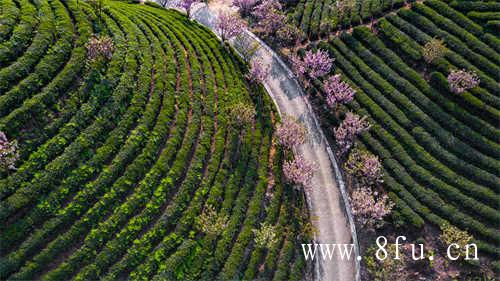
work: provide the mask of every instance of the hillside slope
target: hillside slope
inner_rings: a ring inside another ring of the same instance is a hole
[[[316,47],[327,50],[335,60],[335,71],[357,89],[355,99],[348,107],[360,115],[368,117],[373,126],[369,133],[363,135],[360,144],[381,158],[385,169],[384,186],[397,207],[392,217],[397,226],[421,229],[427,221],[438,228],[446,221],[472,234],[478,244],[481,257],[499,258],[500,241],[499,230],[500,217],[499,142],[498,122],[500,115],[499,90],[500,56],[498,47],[499,38],[490,30],[491,23],[484,22],[480,25],[454,7],[462,8],[467,5],[433,0],[413,5],[411,9],[404,8],[379,20],[372,30],[366,27],[355,27],[352,33],[342,33],[339,37],[319,43]],[[460,94],[450,92],[446,76],[454,69],[464,69],[476,72],[480,80],[479,86]],[[422,47],[433,38],[442,39],[447,49],[445,56],[429,64],[423,60]],[[324,112],[325,102],[320,95],[316,95],[316,108],[321,113],[325,127],[334,127],[338,121],[333,112]],[[487,9],[494,9],[496,4],[483,4]],[[320,81],[316,81],[317,90],[321,87]]]
[[[33,280],[113,280],[129,278],[133,280],[164,279],[253,279],[300,280],[306,265],[297,247],[303,216],[302,195],[283,184],[280,176],[283,154],[273,141],[273,122],[277,118],[269,98],[261,88],[249,85],[244,78],[245,66],[207,30],[179,13],[149,6],[110,2],[101,10],[96,10],[83,1],[64,0],[6,0],[0,2],[3,13],[0,34],[0,130],[19,142],[20,159],[16,163],[18,169],[2,176],[0,180],[1,256],[0,279]],[[111,58],[97,65],[88,60],[86,45],[94,34],[111,37],[115,48]],[[210,205],[220,217],[228,217],[225,227],[218,234],[204,234],[198,226],[196,220]],[[255,244],[253,231],[264,222],[275,225],[279,235],[275,244],[263,249]],[[256,109],[255,118],[238,126],[234,124],[231,109],[240,102]]]

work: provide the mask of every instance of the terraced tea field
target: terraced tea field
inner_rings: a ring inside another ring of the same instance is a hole
[[[352,25],[358,25],[363,23],[367,23],[373,18],[377,18],[394,9],[398,9],[405,4],[405,0],[345,0],[352,3],[352,8],[347,8],[344,12],[340,12],[336,0],[299,0],[297,4],[289,8],[289,15],[297,27],[304,33],[305,37],[314,40],[325,37],[339,29],[346,28]]]
[[[499,259],[500,251],[500,218],[499,205],[500,199],[499,160],[500,152],[498,124],[500,116],[500,92],[499,75],[500,71],[499,38],[492,32],[490,22],[477,22],[469,9],[479,6],[479,2],[454,2],[450,4],[442,1],[429,0],[380,19],[372,30],[367,27],[355,27],[352,34],[344,33],[330,41],[318,43],[318,47],[327,50],[335,60],[336,72],[340,73],[357,91],[354,101],[348,106],[360,115],[367,116],[374,127],[362,137],[362,144],[381,158],[385,171],[384,184],[396,206],[393,216],[396,224],[420,228],[427,222],[439,227],[446,221],[472,234],[478,244],[480,254]],[[480,78],[480,86],[459,95],[450,92],[446,77],[452,69],[474,70]],[[444,57],[430,64],[423,61],[422,48],[432,37],[444,40],[447,51]],[[331,121],[330,127],[337,122],[334,114],[322,111],[323,119]],[[500,11],[498,3],[487,3],[483,5],[496,13]],[[317,105],[321,106],[325,102],[316,99]]]
[[[246,66],[210,32],[178,12],[150,6],[108,2],[100,14],[85,1],[65,0],[1,0],[0,6],[0,128],[9,138],[18,140],[20,155],[16,170],[2,176],[0,183],[1,254],[0,280],[99,280],[248,279],[300,280],[306,264],[296,245],[302,234],[302,195],[283,184],[280,176],[283,153],[273,140],[274,122],[278,117],[269,98],[262,89],[248,84],[244,77]],[[94,33],[112,37],[115,50],[111,58],[103,64],[101,72],[89,67],[86,45]],[[203,234],[194,222],[209,205],[228,219],[223,232],[217,235]],[[264,222],[275,225],[280,234],[270,249],[255,246],[253,231]],[[254,118],[240,126],[234,126],[230,110],[238,103],[248,104],[257,111]]]

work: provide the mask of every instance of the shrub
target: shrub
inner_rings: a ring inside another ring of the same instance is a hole
[[[380,196],[377,192],[373,192],[371,188],[367,187],[360,187],[362,188],[355,189],[349,197],[349,201],[351,205],[352,211],[358,223],[364,228],[370,230],[381,227],[384,223],[383,218],[389,214],[394,206],[392,202],[390,202],[388,196],[384,194]]]
[[[480,82],[480,81],[475,72],[463,70],[452,70],[448,76],[447,79],[450,87],[450,91],[457,94],[460,94],[477,86]]]
[[[346,172],[351,175],[356,177],[359,181],[368,186],[383,182],[382,177],[382,164],[377,156],[374,155],[366,150],[356,148],[351,151],[347,160],[344,166]]]
[[[230,115],[232,121],[237,127],[241,127],[252,123],[254,119],[255,115],[255,111],[254,107],[248,104],[241,102],[235,105],[231,108]]]
[[[277,232],[276,226],[271,225],[267,223],[260,223],[261,227],[258,229],[254,229],[252,230],[255,236],[254,240],[257,246],[261,248],[269,248],[269,249],[273,248],[278,241]]]
[[[436,38],[433,38],[423,46],[422,52],[424,59],[427,63],[431,63],[445,56],[446,48],[444,42],[445,41]]]
[[[340,74],[336,74],[323,81],[323,89],[326,94],[326,100],[327,104],[331,107],[335,107],[339,104],[344,104],[348,103],[352,101],[356,92],[349,84],[345,82],[340,80]]]
[[[205,209],[201,215],[197,219],[196,223],[200,231],[201,231],[209,235],[217,235],[221,233],[227,226],[228,221],[228,217],[226,215],[222,215],[217,212],[213,206],[209,205]]]
[[[102,57],[103,58],[109,60],[112,56],[115,49],[113,42],[111,38],[107,36],[93,36],[86,45],[88,59],[92,61]]]
[[[278,143],[289,149],[293,148],[293,147],[301,144],[305,142],[306,136],[306,129],[299,121],[294,118],[290,116],[284,116],[282,122],[278,124],[276,130],[276,134],[278,141]]]
[[[470,243],[474,238],[466,232],[461,230],[456,227],[451,225],[448,221],[440,225],[441,233],[439,237],[444,246],[444,247],[448,248],[452,243],[458,244],[459,248],[453,247],[449,247],[450,251],[454,256],[460,253],[462,257],[465,255],[466,245]]]
[[[11,170],[15,170],[16,169],[15,164],[19,157],[19,152],[18,154],[17,147],[18,149],[17,141],[9,141],[4,133],[5,132],[0,131],[0,168],[5,171]]]
[[[324,76],[330,72],[334,60],[332,59],[326,51],[320,49],[315,52],[311,50],[306,52],[303,58],[300,58],[296,56],[292,56],[292,63],[294,71],[300,76],[306,76],[311,79],[314,80],[320,77]]]
[[[317,169],[315,163],[306,160],[303,156],[299,155],[295,156],[295,160],[287,161],[283,164],[283,172],[286,179],[290,182],[295,184],[300,185],[305,189],[308,190],[313,187],[311,185],[311,180],[313,176],[316,169]]]
[[[343,121],[340,126],[334,129],[335,138],[338,148],[337,152],[339,156],[343,156],[347,153],[354,143],[355,137],[363,132],[367,131],[371,126],[365,117],[360,117],[352,112],[347,112]]]

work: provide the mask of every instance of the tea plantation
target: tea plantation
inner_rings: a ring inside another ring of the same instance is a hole
[[[279,118],[270,100],[261,87],[249,84],[244,77],[246,66],[209,31],[177,11],[161,9],[154,6],[109,1],[99,10],[80,0],[0,0],[0,130],[19,143],[19,159],[16,164],[17,169],[1,175],[0,184],[1,255],[0,280],[173,280],[255,279],[298,280],[303,276],[305,262],[296,245],[302,234],[303,195],[282,184],[280,173],[284,154],[273,139],[274,122]],[[88,59],[88,42],[96,35],[111,37],[114,50],[109,58],[98,63]],[[208,208],[214,209],[220,218],[228,218],[221,232],[213,233],[202,232],[197,219]],[[264,222],[277,226],[276,242],[268,247],[256,245],[253,232]],[[231,109],[241,102],[255,109],[256,114],[247,123],[235,124]]]
[[[439,227],[446,221],[470,233],[478,244],[480,254],[498,260],[500,256],[500,205],[499,155],[500,86],[499,82],[500,62],[498,30],[492,29],[494,22],[484,13],[496,14],[500,13],[500,5],[496,2],[445,1],[429,0],[390,13],[377,20],[373,27],[363,26],[356,27],[350,32],[343,32],[337,37],[321,41],[314,46],[328,51],[335,60],[335,70],[357,90],[355,99],[348,107],[362,116],[367,116],[373,125],[372,129],[361,137],[361,145],[380,157],[384,167],[384,185],[396,207],[393,214],[396,225],[420,229],[427,223]],[[451,93],[446,76],[455,69],[464,69],[475,72],[480,80],[479,86],[460,94]],[[430,63],[425,62],[423,55],[423,46],[433,38],[442,39],[447,50],[444,56]],[[319,109],[325,120],[334,124],[338,122],[332,112],[323,112]],[[322,86],[316,81],[317,88]]]

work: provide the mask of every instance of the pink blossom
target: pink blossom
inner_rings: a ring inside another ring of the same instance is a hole
[[[232,38],[242,33],[245,27],[245,22],[238,16],[234,14],[231,14],[227,12],[221,12],[218,16],[216,22],[216,28],[223,42]]]
[[[480,80],[475,72],[471,71],[461,70],[453,70],[447,77],[451,92],[458,94],[462,93],[477,86],[480,82]]]
[[[303,186],[306,190],[311,188],[311,180],[317,167],[316,167],[315,163],[308,161],[304,157],[299,155],[295,157],[295,159],[291,161],[286,161],[283,165],[283,172],[285,177],[289,182]]]
[[[259,20],[263,18],[269,13],[272,11],[281,11],[282,7],[279,1],[273,0],[263,0],[260,4],[255,7],[252,14]]]
[[[19,155],[17,151],[17,143],[15,140],[9,142],[4,132],[0,131],[0,167],[4,170],[15,170],[16,168],[14,165],[17,160],[19,159]]]
[[[187,14],[188,19],[190,16],[191,8],[193,4],[200,2],[199,0],[180,0],[179,4],[178,2],[179,7],[185,9]]]
[[[378,157],[367,151],[355,148],[349,155],[348,159],[344,165],[346,172],[358,178],[358,180],[369,186],[378,183],[383,182],[382,177],[383,176],[382,169],[382,164]]]
[[[277,125],[276,134],[279,144],[280,144],[287,148],[292,148],[297,145],[302,144],[305,140],[306,134],[306,130],[304,126],[292,117],[288,116],[284,116],[281,123]]]
[[[340,73],[330,77],[323,82],[323,88],[326,94],[326,99],[327,103],[330,107],[334,107],[338,104],[344,104],[348,103],[352,101],[356,92],[349,84],[340,80]]]
[[[250,70],[248,75],[247,76],[248,79],[252,81],[257,83],[261,83],[268,77],[270,72],[270,68],[268,65],[264,65],[261,61],[257,60],[253,60],[250,64]]]
[[[266,34],[273,34],[284,25],[286,17],[281,11],[281,5],[278,1],[274,0],[263,0],[260,4],[254,7],[252,14],[257,20],[257,26],[261,28]]]
[[[338,152],[339,156],[345,155],[345,153],[349,151],[353,144],[356,136],[363,132],[368,130],[371,126],[367,120],[366,122],[366,117],[361,117],[349,111],[346,115],[343,121],[340,126],[334,129],[334,132],[338,148]]]
[[[366,227],[370,228],[375,227],[379,227],[383,225],[383,218],[390,213],[394,205],[394,204],[390,202],[387,195],[378,196],[377,193],[372,191],[371,188],[364,187],[354,190],[349,199],[351,206],[352,211],[358,222],[362,227]]]
[[[292,60],[294,71],[300,76],[304,75],[308,75],[313,80],[323,76],[329,73],[332,66],[333,60],[326,51],[320,49],[314,53],[312,50],[307,51],[305,55],[302,59],[296,56],[292,56]]]

